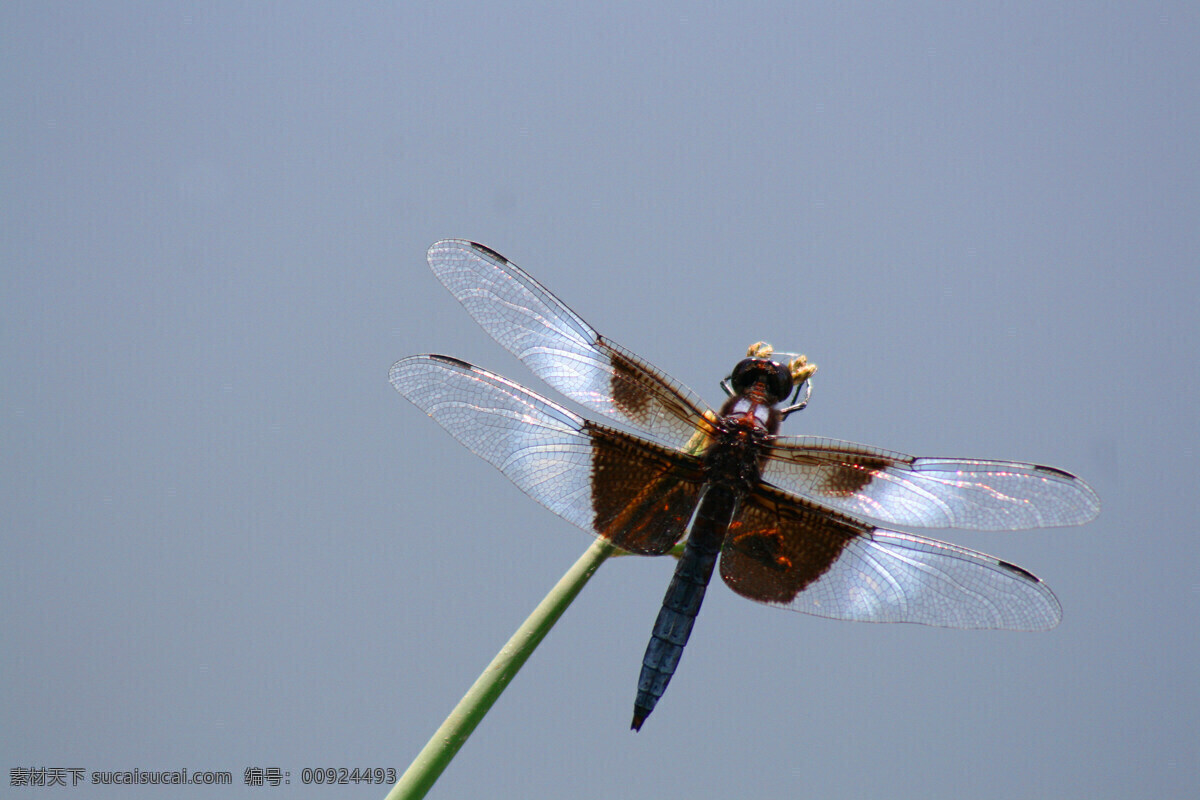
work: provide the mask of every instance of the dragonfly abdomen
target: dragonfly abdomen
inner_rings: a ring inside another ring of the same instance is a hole
[[[736,504],[736,495],[729,488],[714,486],[706,492],[665,596],[644,655],[631,729],[638,730],[662,696],[676,669],[702,603]]]

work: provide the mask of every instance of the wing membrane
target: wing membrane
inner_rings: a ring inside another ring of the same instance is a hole
[[[433,355],[404,358],[390,369],[392,386],[451,433],[463,445],[492,464],[531,497],[566,520],[629,551],[647,555],[663,554],[681,538],[696,506],[703,477],[697,459],[613,429],[597,425],[493,373],[450,357]]]
[[[1021,568],[991,556],[917,536],[877,529],[763,487],[747,498],[726,539],[721,558],[721,575],[734,591],[755,600],[829,618],[875,622],[906,622],[953,628],[1043,630],[1056,626],[1062,611],[1052,592],[1039,579]]]
[[[1099,499],[1093,490],[1079,478],[1058,469],[1026,463],[960,459],[920,458],[843,441],[811,437],[778,437],[761,475],[767,483],[853,516],[864,516],[887,524],[910,527],[1009,530],[1076,525],[1092,520],[1099,512]]]
[[[695,394],[637,356],[607,340],[524,271],[490,249],[464,240],[446,240],[435,243],[427,254],[432,271],[483,328],[550,386],[583,406],[644,431],[661,442],[684,450],[698,429],[712,431],[711,423],[704,417],[708,407]]]

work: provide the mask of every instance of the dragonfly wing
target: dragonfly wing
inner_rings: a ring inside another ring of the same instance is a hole
[[[911,527],[1010,530],[1077,525],[1091,520],[1099,513],[1099,497],[1085,482],[1067,472],[1052,467],[1016,462],[916,457],[843,441],[813,437],[778,437],[762,471],[763,480],[780,489],[791,492],[851,516],[864,516],[887,524]]]
[[[909,622],[941,627],[979,629],[1045,630],[1057,626],[1062,614],[1057,600],[1045,584],[1026,570],[995,557],[918,536],[879,529],[821,509],[809,503],[763,486],[745,500],[724,544],[720,568],[724,580],[736,592],[751,599],[824,617],[869,622]]]
[[[519,358],[541,379],[570,399],[594,411],[643,430],[659,442],[681,449],[691,446],[698,429],[712,431],[708,407],[694,393],[637,356],[600,336],[595,330],[527,273],[500,255],[481,245],[463,240],[442,240],[431,246],[427,258],[435,275],[494,339]]]
[[[431,355],[405,358],[391,368],[390,379],[393,386],[473,452],[494,465],[528,495],[566,520],[631,552],[655,556],[666,552],[683,536],[698,499],[703,478],[698,459],[590,421],[498,375],[450,357]]]

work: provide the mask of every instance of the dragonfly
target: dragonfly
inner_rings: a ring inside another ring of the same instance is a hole
[[[416,355],[397,361],[390,370],[391,385],[471,451],[491,463],[530,497],[573,524],[631,554],[660,557],[683,545],[643,657],[631,728],[638,732],[674,676],[718,560],[722,579],[735,593],[758,602],[828,618],[879,623],[912,623],[963,629],[1047,630],[1059,624],[1062,607],[1046,584],[1026,569],[992,556],[892,528],[1015,530],[1084,524],[1099,514],[1099,497],[1083,480],[1058,468],[1019,462],[913,456],[836,439],[778,434],[783,419],[807,406],[816,367],[801,355],[778,353],[764,343],[755,343],[720,384],[727,397],[717,411],[655,366],[606,338],[514,263],[481,244],[451,238],[432,244],[427,257],[434,274],[487,332],[555,390],[581,406],[639,433],[596,422],[493,372],[446,355]]]

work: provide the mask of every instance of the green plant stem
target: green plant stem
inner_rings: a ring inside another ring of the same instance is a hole
[[[499,652],[424,747],[387,796],[387,800],[417,800],[425,795],[515,675],[598,568],[617,548],[602,539],[597,538],[540,603]]]

